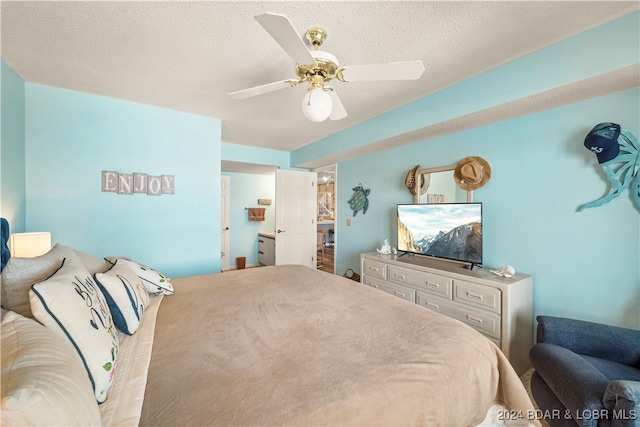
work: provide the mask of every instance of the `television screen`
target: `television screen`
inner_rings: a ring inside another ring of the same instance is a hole
[[[482,203],[443,203],[441,204],[398,204],[397,209],[398,235],[397,240],[399,251],[467,262],[473,264],[482,264]]]

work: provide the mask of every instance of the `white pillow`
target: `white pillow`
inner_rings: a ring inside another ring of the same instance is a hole
[[[143,285],[141,280],[123,260],[118,260],[109,270],[104,273],[98,273],[94,274],[95,281],[100,287],[108,304],[114,323],[125,334],[132,335],[138,328],[143,315],[144,309],[149,305],[149,295]]]
[[[171,280],[158,272],[144,265],[125,257],[106,257],[105,259],[114,265],[117,260],[121,260],[131,267],[131,268],[140,278],[148,293],[158,295],[170,295],[174,293],[174,290],[170,281]]]
[[[24,316],[33,318],[29,302],[29,290],[34,283],[44,280],[53,274],[61,266],[63,258],[76,258],[84,264],[91,273],[104,272],[109,268],[109,264],[91,256],[58,243],[51,250],[41,256],[30,258],[24,258],[12,257],[2,271],[2,277],[0,289],[0,296],[3,308],[16,312]]]
[[[109,308],[103,294],[83,264],[74,258],[65,258],[59,270],[47,280],[34,284],[29,293],[31,309],[35,318],[69,342],[78,352],[91,381],[97,402],[102,403],[106,399],[115,371],[119,343]]]
[[[90,273],[92,274],[97,273],[102,273],[106,271],[110,268],[111,264],[106,262],[103,258],[102,260],[77,250],[73,249],[76,254]]]
[[[64,258],[73,258],[79,261],[77,255],[72,249],[57,243],[49,252],[40,256],[32,258],[20,258],[14,257],[10,258],[2,272],[2,279],[0,289],[2,306],[7,310],[16,312],[24,316],[33,318],[31,311],[29,300],[29,290],[34,283],[44,280],[53,274],[61,265]]]
[[[77,352],[53,332],[35,321],[13,312],[7,312],[3,319],[1,326],[1,378],[2,398],[0,416],[0,424],[5,425],[26,425],[97,426],[101,425],[101,417],[92,387]]]

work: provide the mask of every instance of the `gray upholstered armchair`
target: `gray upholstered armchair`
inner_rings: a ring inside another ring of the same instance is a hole
[[[532,393],[540,409],[540,415],[552,426],[610,426],[617,427],[640,426],[640,331],[571,319],[546,316],[538,316],[537,342],[530,351],[530,358],[535,371],[531,380]]]

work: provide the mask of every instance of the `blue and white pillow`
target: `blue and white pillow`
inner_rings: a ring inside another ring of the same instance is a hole
[[[54,274],[44,281],[34,284],[29,292],[31,311],[38,321],[70,343],[78,353],[81,358],[90,380],[98,403],[105,402],[114,377],[116,366],[119,343],[115,328],[108,305],[102,292],[84,265],[75,257],[63,259],[62,265]]]
[[[144,286],[148,293],[156,295],[170,295],[174,293],[174,290],[169,278],[154,270],[131,259],[124,257],[107,257],[106,260],[114,265],[119,260],[121,260],[129,266],[140,278]]]
[[[103,273],[95,273],[94,276],[96,282],[102,291],[109,307],[115,326],[126,334],[131,335],[135,333],[139,326],[145,309],[149,303],[149,295],[144,287],[140,278],[123,260],[117,260],[115,264],[107,271]]]

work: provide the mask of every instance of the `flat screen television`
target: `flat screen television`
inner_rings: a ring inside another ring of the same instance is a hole
[[[398,251],[458,261],[467,263],[471,269],[476,264],[482,264],[483,254],[482,221],[482,203],[478,202],[466,203],[412,204],[397,204],[397,223],[398,227],[397,244]]]

